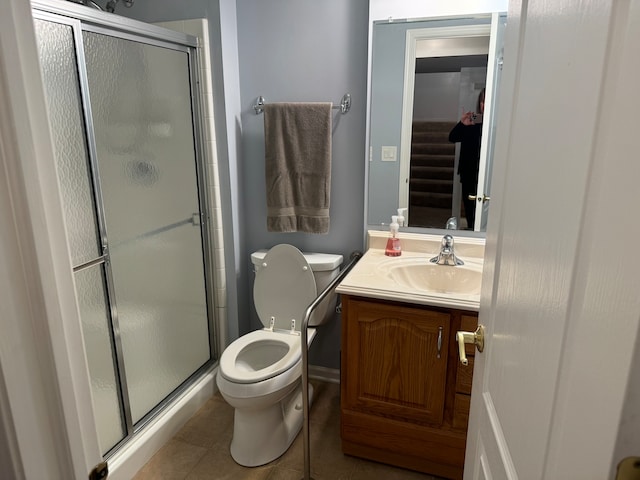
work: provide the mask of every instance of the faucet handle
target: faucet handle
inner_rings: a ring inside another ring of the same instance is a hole
[[[462,265],[465,263],[456,257],[454,253],[454,240],[452,236],[447,234],[442,237],[440,251],[438,255],[430,259],[430,263],[435,263],[439,265],[449,265],[451,266]]]
[[[454,240],[452,236],[448,234],[447,234],[445,235],[444,235],[441,241],[441,246],[443,250],[451,251],[453,248],[454,244]]]

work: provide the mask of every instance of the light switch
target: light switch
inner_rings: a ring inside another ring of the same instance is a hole
[[[381,160],[384,161],[391,162],[395,162],[397,159],[397,146],[382,146],[381,149]]]

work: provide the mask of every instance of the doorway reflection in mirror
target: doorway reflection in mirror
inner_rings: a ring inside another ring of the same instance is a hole
[[[484,111],[484,101],[481,108],[478,100],[486,85],[487,65],[486,45],[482,45],[474,55],[456,55],[445,58],[420,58],[416,59],[416,65],[409,165],[409,227],[444,228],[448,217],[455,216],[458,220],[458,228],[473,230],[475,212],[468,213],[475,205],[474,201],[468,199],[468,195],[475,195],[477,187],[482,115]]]

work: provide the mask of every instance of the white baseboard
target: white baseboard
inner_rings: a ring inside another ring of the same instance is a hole
[[[309,365],[309,378],[314,379],[320,380],[332,383],[340,383],[340,370],[319,366]]]

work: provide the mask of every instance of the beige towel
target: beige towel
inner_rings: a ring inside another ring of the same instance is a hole
[[[329,233],[330,186],[331,174],[331,103],[272,103],[264,105],[266,190],[267,204],[267,231],[284,232]]]

